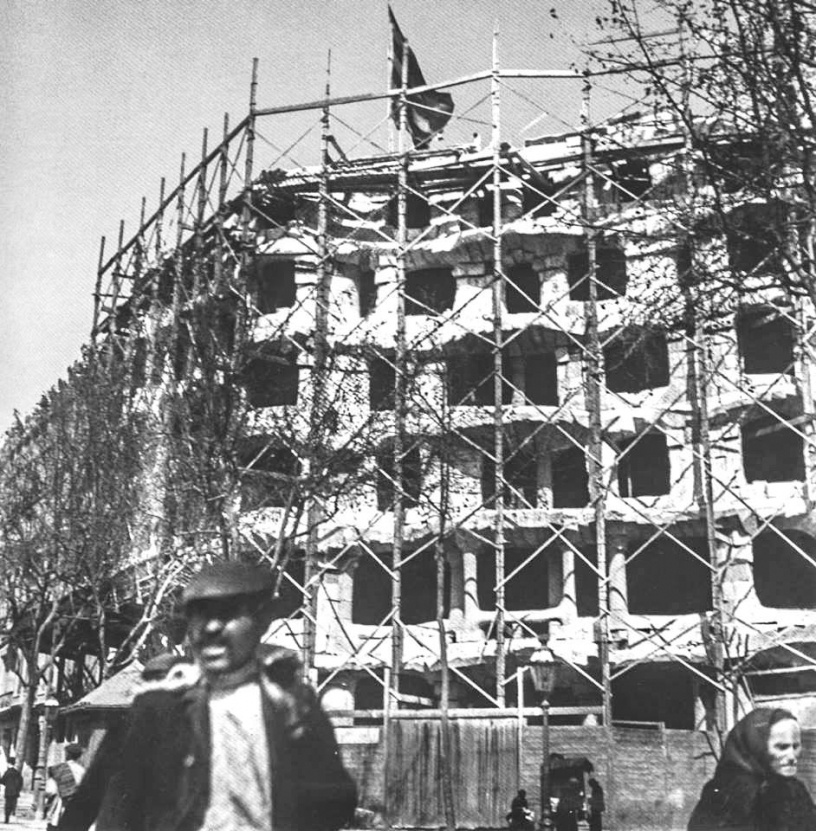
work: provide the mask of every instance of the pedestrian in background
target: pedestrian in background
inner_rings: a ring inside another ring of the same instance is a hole
[[[731,831],[816,831],[816,808],[804,784],[796,778],[801,745],[799,724],[790,712],[783,709],[760,708],[753,711],[736,724],[729,734],[713,778],[704,787],[700,799],[689,820],[688,831],[712,831],[724,829]]]
[[[298,658],[291,650],[259,644],[273,617],[273,578],[270,569],[230,562],[205,567],[190,581],[183,594],[188,639],[199,674],[180,673],[178,666],[135,698],[120,746],[101,757],[106,775],[94,775],[94,764],[65,816],[64,831],[85,831],[96,820],[96,831],[151,831],[182,828],[188,831],[334,831],[353,819],[357,791],[341,762],[333,729],[313,690],[301,680]]]
[[[17,802],[23,786],[23,779],[21,774],[16,768],[14,759],[9,759],[7,768],[0,780],[4,787],[4,801],[5,823],[8,824],[13,813],[16,817]]]
[[[45,788],[45,817],[47,824],[47,831],[54,831],[61,828],[61,821],[67,806],[76,793],[86,769],[78,762],[84,752],[82,746],[76,743],[69,743],[65,748],[66,761],[49,767],[48,772],[49,776]]]
[[[604,790],[595,777],[590,777],[588,780],[590,791],[588,799],[588,815],[589,831],[602,831],[602,816],[605,810]]]

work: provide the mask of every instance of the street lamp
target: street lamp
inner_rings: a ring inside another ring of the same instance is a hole
[[[35,803],[37,816],[43,817],[44,811],[44,793],[45,789],[47,754],[50,737],[51,729],[59,711],[59,702],[50,694],[43,702],[40,711],[38,720],[39,734],[39,743],[37,763],[34,776]]]
[[[540,827],[544,829],[550,827],[550,752],[549,719],[549,700],[555,685],[558,668],[555,657],[546,649],[547,655],[536,653],[532,656],[529,666],[534,687],[541,698],[542,722],[542,761],[540,769],[540,790],[541,812]]]

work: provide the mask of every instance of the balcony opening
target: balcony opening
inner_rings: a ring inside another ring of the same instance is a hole
[[[621,443],[617,474],[620,495],[625,498],[630,497],[655,496],[669,494],[671,486],[669,453],[665,434],[660,433],[649,433],[632,440]]]
[[[352,603],[352,622],[365,625],[377,625],[382,623],[392,610],[392,578],[388,570],[393,562],[390,552],[380,556],[368,553],[361,556],[354,572]],[[435,621],[437,614],[437,565],[434,551],[427,549],[413,556],[410,551],[403,552],[403,560],[399,570],[401,587],[400,609],[402,622],[409,625]],[[450,570],[446,561],[444,568],[443,615],[447,617],[450,612]]]
[[[505,461],[503,469],[502,498],[504,507],[511,509],[530,509],[538,506],[538,460],[532,447],[526,447],[509,456]],[[492,459],[483,455],[481,485],[482,497],[485,505],[489,507],[495,505],[496,467]]]
[[[605,346],[603,350],[605,367],[606,387],[612,392],[632,393],[668,385],[669,381],[669,363],[668,348],[665,336],[661,331],[629,329],[621,333]]]
[[[578,508],[585,507],[589,502],[589,482],[584,448],[570,447],[552,453],[552,484],[553,508]]]
[[[367,317],[376,309],[377,297],[376,274],[371,270],[366,270],[359,273],[357,285],[358,293],[359,312],[361,317]]]
[[[795,530],[781,532],[766,529],[752,541],[754,585],[760,603],[764,606],[773,608],[816,609],[816,540],[809,534]]]
[[[263,257],[259,263],[257,270],[257,302],[259,314],[268,314],[273,313],[283,308],[289,308],[295,306],[296,296],[295,265],[294,260],[269,260]]]
[[[553,352],[545,353],[523,353],[524,371],[524,394],[526,401],[531,404],[545,406],[557,406],[559,402],[558,391],[557,366],[557,359]]]
[[[599,613],[599,577],[592,567],[597,567],[597,550],[594,546],[579,548],[582,558],[578,553],[574,553],[577,612],[579,617],[596,617]]]
[[[431,207],[429,201],[422,195],[407,190],[406,195],[406,229],[419,229],[428,227],[431,222]],[[386,224],[394,228],[398,228],[398,200],[395,195],[388,201],[386,215]]]
[[[619,203],[626,203],[634,201],[646,194],[652,185],[649,163],[643,159],[632,158],[624,161],[613,163],[611,173],[611,178],[615,184],[614,191],[616,199]]]
[[[743,371],[748,374],[792,374],[794,370],[795,325],[774,306],[744,310],[738,314],[736,323],[739,351],[742,361]]]
[[[772,482],[803,481],[805,477],[804,454],[804,444],[802,435],[791,424],[770,414],[746,422],[741,425],[742,452],[745,477],[748,482],[761,481]]]
[[[412,271],[407,273],[405,283],[405,315],[422,315],[437,314],[452,309],[454,301],[456,288],[456,282],[451,269],[447,268],[430,268]]]
[[[526,565],[522,565],[536,548],[529,547],[505,547],[504,560],[504,576],[514,575],[504,583],[505,599],[505,608],[510,611],[535,610],[549,608],[556,603],[550,603],[550,559],[556,552],[547,547],[539,551]],[[495,609],[496,599],[496,559],[495,550],[489,548],[480,554],[477,565],[477,595],[479,607],[484,610]]]
[[[668,729],[689,730],[694,729],[694,674],[682,666],[673,664],[670,659],[634,667],[613,681],[613,719],[621,721],[663,723]],[[653,742],[652,749],[653,754],[659,754],[664,740],[660,731],[642,731],[641,744]],[[647,759],[650,755],[646,746],[640,750]]]
[[[352,623],[368,625],[379,625],[388,617],[392,607],[392,580],[388,570],[391,560],[390,552],[381,556],[367,551],[361,554],[353,573],[352,612]]]
[[[251,358],[246,365],[243,375],[245,388],[250,406],[260,408],[274,406],[295,405],[298,398],[299,372],[296,354],[293,350],[287,353],[267,353]]]
[[[377,411],[393,410],[395,406],[395,394],[396,372],[393,356],[373,358],[369,362],[369,401],[371,409]]]
[[[494,403],[494,359],[492,354],[486,351],[476,352],[468,354],[450,356],[446,361],[446,382],[449,405],[454,406],[488,406]],[[512,390],[507,383],[503,382],[502,403],[509,403],[512,399]]]
[[[631,614],[689,614],[711,610],[711,572],[707,565],[709,559],[707,541],[703,538],[676,538],[662,537],[647,544],[642,549],[636,542],[630,545],[627,555],[626,573],[628,592],[628,609]]]
[[[411,447],[403,454],[402,463],[402,478],[401,489],[404,508],[409,508],[418,506],[422,485],[421,453],[418,447]],[[376,486],[378,510],[383,512],[393,510],[396,482],[395,464],[393,450],[388,450],[377,455],[377,482]]]
[[[790,231],[787,206],[780,203],[775,203],[768,205],[752,205],[729,215],[726,237],[726,243],[730,269],[737,274],[777,274],[782,268],[782,256],[787,236]]]
[[[533,268],[531,264],[518,264],[506,270],[505,295],[505,302],[508,313],[531,313],[540,311],[541,282],[538,274]]]
[[[239,450],[237,458],[241,498],[241,509],[247,511],[269,508],[284,508],[296,491],[301,467],[299,459],[292,450],[286,447],[272,446],[264,437],[245,442]]]
[[[626,256],[620,248],[608,245],[599,245],[596,249],[596,266],[597,300],[607,300],[625,296],[627,285]],[[567,262],[567,276],[569,288],[569,299],[577,301],[588,301],[590,297],[589,259],[587,250],[583,248],[568,255]]]

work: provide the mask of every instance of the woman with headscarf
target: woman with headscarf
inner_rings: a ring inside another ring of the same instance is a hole
[[[714,776],[705,786],[688,824],[688,831],[804,831],[816,831],[816,808],[804,784],[796,778],[801,742],[799,724],[791,713],[783,709],[759,708],[749,714],[736,724],[728,736]]]

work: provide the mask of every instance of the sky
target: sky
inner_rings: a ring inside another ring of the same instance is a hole
[[[124,219],[126,240],[136,231],[142,196],[148,197],[148,215],[157,204],[161,176],[175,186],[182,151],[197,159],[204,127],[220,139],[225,112],[235,125],[247,112],[252,61],[259,58],[258,106],[267,107],[321,98],[330,51],[332,95],[383,91],[387,85],[388,18],[385,0],[0,0],[0,293],[0,432],[10,427],[15,409],[24,416],[62,376],[89,339],[100,237],[106,235],[108,256],[113,253],[120,219]],[[394,13],[417,56],[427,81],[439,82],[490,68],[493,31],[498,31],[500,65],[513,68],[567,69],[584,64],[578,46],[599,36],[594,20],[605,0],[391,0]],[[576,82],[558,82],[532,89],[523,85],[508,93],[507,140],[547,131],[539,112],[547,110],[553,130],[578,126],[580,89]],[[262,124],[263,147],[269,160],[301,133],[292,119]],[[600,90],[600,99],[609,112],[627,105],[626,95]],[[459,122],[458,131],[479,132],[486,144],[490,128],[475,118]],[[475,92],[454,93],[458,114],[467,109]],[[296,150],[285,163],[312,161],[311,150]],[[347,148],[354,132],[348,129],[343,138]],[[354,113],[343,115],[354,126]]]

